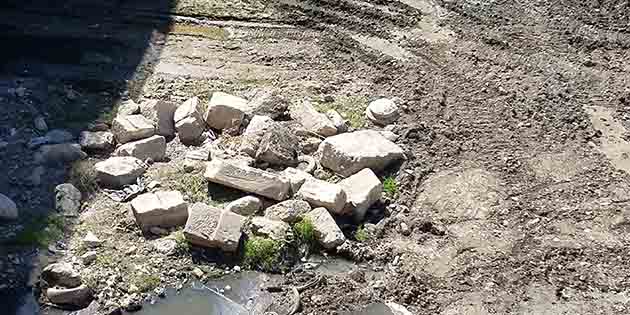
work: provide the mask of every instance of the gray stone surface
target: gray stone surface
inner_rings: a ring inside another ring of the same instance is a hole
[[[95,248],[100,246],[105,242],[99,238],[92,232],[90,230],[82,240],[83,243],[86,247],[91,248]]]
[[[342,134],[325,139],[320,145],[319,152],[321,156],[320,161],[321,165],[334,171],[344,176],[349,176],[365,168],[369,168],[376,172],[381,171],[393,162],[404,158],[404,151],[397,145],[383,137],[378,131],[366,130],[348,133]]]
[[[283,221],[289,223],[294,223],[300,220],[302,216],[312,210],[312,209],[308,202],[301,200],[287,200],[268,207],[265,211],[265,217],[270,219]]]
[[[207,125],[213,128],[221,130],[221,129],[232,128],[240,126],[243,120],[245,112],[248,110],[248,103],[245,99],[222,92],[214,92],[211,97],[204,117]]]
[[[146,171],[147,165],[140,160],[134,157],[110,157],[109,159],[95,164],[96,173],[100,184],[107,187],[115,188],[119,188],[125,185],[135,183],[138,177],[142,175]]]
[[[150,159],[154,161],[161,161],[164,159],[166,150],[166,141],[165,136],[155,135],[148,138],[136,141],[129,142],[117,148],[115,152],[116,156],[131,156],[143,161]]]
[[[71,306],[78,307],[82,308],[88,306],[92,299],[92,292],[86,285],[82,285],[77,287],[68,289],[52,288],[47,289],[46,294],[49,300],[53,303],[59,305]]]
[[[338,183],[345,191],[347,198],[346,208],[343,213],[352,213],[352,215],[356,221],[362,221],[366,212],[369,207],[381,198],[383,186],[381,182],[374,172],[368,168],[366,168]]]
[[[335,110],[330,110],[326,112],[326,115],[332,123],[337,129],[337,133],[342,133],[347,131],[348,130],[348,126],[342,116]]]
[[[288,223],[278,220],[274,220],[264,217],[257,216],[257,217],[252,218],[251,223],[252,233],[253,231],[254,235],[261,236],[269,238],[276,240],[283,240],[287,239],[287,236],[291,229],[290,225]]]
[[[66,216],[78,216],[81,206],[82,195],[80,191],[73,185],[69,183],[64,183],[56,186],[55,191],[55,209],[60,212]]]
[[[283,200],[287,198],[290,186],[289,181],[283,177],[275,174],[258,169],[225,161],[220,159],[214,160],[208,162],[205,174],[205,178],[212,182],[277,200]]]
[[[347,198],[344,191],[340,185],[327,182],[321,180],[313,179],[311,180],[307,180],[301,187],[297,194],[297,197],[306,201],[313,207],[323,207],[336,214],[343,214]]]
[[[180,141],[185,144],[193,144],[199,140],[204,130],[204,125],[202,117],[202,109],[198,97],[194,97],[181,104],[176,110],[174,116],[174,122]]]
[[[326,115],[318,112],[309,101],[304,101],[296,105],[291,108],[291,117],[296,120],[307,130],[323,136],[331,136],[337,134],[337,129],[334,124],[330,121]]]
[[[267,116],[257,115],[253,116],[245,130],[244,129],[243,135],[261,135],[271,126],[275,124],[272,118]]]
[[[157,226],[165,228],[172,227],[182,226],[186,224],[188,216],[188,204],[184,201],[183,196],[179,191],[159,191],[142,194],[131,201],[132,208],[136,221],[143,231],[148,231],[150,227]]]
[[[142,115],[153,122],[156,126],[156,134],[166,137],[171,137],[175,135],[175,128],[174,115],[177,109],[178,104],[171,102],[159,100],[145,100],[140,105]]]
[[[14,201],[5,195],[0,193],[0,220],[13,220],[18,218],[19,216],[19,212],[17,208],[17,206]]]
[[[186,238],[191,244],[204,247],[209,247],[213,248],[219,246],[212,237],[218,224],[222,210],[218,208],[202,203],[195,203],[189,206],[188,217],[185,228],[183,232]]]
[[[313,179],[315,178],[312,175],[306,172],[292,167],[289,167],[281,172],[281,175],[288,179],[290,183],[291,189],[291,194],[296,194],[299,190],[306,180]]]
[[[248,216],[253,214],[259,211],[262,207],[262,201],[258,198],[254,196],[246,196],[235,200],[228,204],[225,208],[226,211],[230,211],[241,215]]]
[[[242,230],[245,223],[245,217],[229,211],[222,211],[219,222],[212,238],[223,251],[234,252],[238,249],[239,242],[242,235]]]
[[[366,114],[367,118],[376,124],[384,126],[393,122],[399,117],[399,110],[395,103],[391,100],[386,98],[381,98],[370,103],[366,110]]]
[[[265,132],[260,141],[256,155],[256,160],[260,162],[266,162],[272,165],[289,166],[297,164],[297,152],[299,141],[297,137],[286,127],[280,125],[276,125],[271,129]]]
[[[106,131],[95,132],[87,131],[82,131],[79,138],[79,143],[82,149],[87,150],[91,150],[95,151],[102,150],[110,150],[115,146],[115,141],[113,133]]]
[[[329,212],[324,208],[316,208],[305,215],[305,218],[311,221],[314,227],[316,238],[325,249],[333,249],[344,243],[346,239],[344,235]]]
[[[47,282],[48,286],[59,286],[63,287],[72,288],[77,287],[81,285],[82,281],[80,274],[75,270],[71,264],[67,263],[54,263],[45,267],[42,271],[41,276],[43,280]]]
[[[120,116],[135,115],[140,113],[140,106],[134,101],[130,99],[123,102],[119,105],[117,111],[117,115]]]
[[[151,136],[155,134],[155,128],[151,121],[150,121],[141,115],[129,115],[125,116],[119,116],[115,118],[112,124],[112,131],[114,134],[118,143],[124,144],[131,141],[143,139]]]
[[[38,164],[45,164],[50,165],[67,164],[79,160],[86,158],[87,154],[81,150],[80,144],[66,143],[62,144],[54,144],[42,145],[39,150],[35,155],[34,161]]]

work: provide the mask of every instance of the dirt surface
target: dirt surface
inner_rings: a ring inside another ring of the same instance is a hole
[[[628,155],[630,43],[630,7],[626,1],[459,1],[404,0],[398,1],[189,1],[164,6],[128,1],[95,5],[75,2],[76,15],[47,8],[7,8],[2,14],[3,42],[12,43],[5,52],[1,79],[0,138],[10,143],[0,150],[1,189],[23,209],[21,225],[32,215],[48,212],[53,202],[52,186],[63,181],[67,167],[47,167],[42,186],[25,181],[33,171],[32,153],[24,145],[32,135],[32,118],[45,112],[54,126],[79,129],[108,111],[120,98],[155,98],[180,102],[194,95],[206,97],[210,91],[219,90],[252,99],[262,90],[272,90],[295,102],[307,97],[319,103],[351,108],[354,100],[373,100],[380,96],[400,98],[404,112],[394,128],[409,159],[399,168],[379,175],[396,175],[399,193],[369,238],[343,254],[361,261],[361,272],[334,275],[303,294],[303,314],[332,314],[358,309],[376,300],[396,301],[416,314],[628,314],[630,307],[630,268],[626,261],[630,251],[628,200],[630,191]],[[112,249],[125,239],[138,247],[138,263],[157,270],[167,258],[151,252],[152,260],[142,255],[150,246],[136,232],[125,230],[125,211],[98,201],[97,195],[87,210],[106,212],[101,229],[109,230]],[[2,255],[2,267],[15,269],[4,288],[23,288],[38,252],[20,247],[5,247],[13,256]],[[170,263],[187,267],[170,275],[175,279],[189,273],[195,257],[181,256]],[[19,226],[2,223],[3,236],[8,240]],[[288,284],[300,284],[308,280],[289,276]],[[400,232],[400,223],[410,226],[410,234]],[[81,235],[68,232],[68,244]],[[90,115],[71,115],[82,108]],[[24,96],[14,90],[19,87],[27,88]],[[104,7],[112,15],[98,16]],[[178,13],[165,21],[162,14]]]

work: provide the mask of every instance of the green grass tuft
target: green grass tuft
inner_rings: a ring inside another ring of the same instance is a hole
[[[383,191],[385,192],[386,196],[390,198],[394,198],[398,192],[398,186],[395,178],[391,177],[386,177],[383,182]]]
[[[208,202],[208,184],[201,174],[192,174],[181,173],[172,175],[174,176],[169,178],[170,182],[169,185],[172,189],[180,191],[185,194],[187,194],[190,198],[189,203],[204,202]]]
[[[330,103],[318,103],[317,108],[320,112],[324,113],[329,110],[335,110],[341,114],[343,118],[348,120],[351,126],[357,129],[365,127],[367,121],[366,119],[365,112],[368,105],[368,100],[366,97],[358,96],[341,96],[336,98],[334,102]]]
[[[360,226],[357,230],[354,235],[356,240],[360,242],[366,242],[369,237],[368,233],[365,230],[363,226]]]
[[[174,239],[175,239],[177,245],[176,248],[179,251],[187,251],[190,249],[190,245],[184,234],[182,230],[178,230],[180,231],[177,231],[172,234]]]
[[[244,263],[251,268],[258,268],[264,271],[271,271],[276,270],[280,262],[282,245],[280,241],[259,237],[252,237],[245,242],[244,251]]]
[[[140,292],[147,292],[154,289],[160,285],[160,278],[157,276],[138,272],[131,275],[130,283],[136,286]]]
[[[293,226],[294,233],[300,243],[305,244],[312,248],[317,244],[315,233],[315,229],[313,223],[308,219],[304,218]]]

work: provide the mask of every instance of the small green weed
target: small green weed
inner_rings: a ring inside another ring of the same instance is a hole
[[[173,237],[175,240],[177,245],[176,247],[178,251],[188,251],[190,247],[190,245],[185,236],[182,230],[180,230],[173,233]]]
[[[282,244],[280,241],[259,237],[252,237],[245,242],[244,251],[244,263],[251,268],[259,268],[264,271],[273,271],[278,266],[281,255]]]
[[[383,191],[385,192],[386,196],[390,198],[394,198],[398,192],[398,188],[397,183],[395,178],[391,177],[386,177],[383,182]]]
[[[318,103],[317,108],[320,112],[324,113],[329,110],[335,110],[340,113],[343,117],[349,121],[351,126],[358,129],[364,127],[366,123],[365,111],[368,105],[368,98],[361,96],[341,96],[336,98],[334,102],[330,103]]]
[[[367,232],[362,225],[357,230],[354,235],[356,240],[360,242],[365,242],[369,237],[368,233]]]
[[[206,180],[199,174],[190,174],[182,173],[180,174],[173,174],[174,178],[173,177],[169,178],[171,181],[169,186],[173,189],[180,191],[188,195],[190,198],[189,202],[193,203],[198,202],[208,202],[208,184]]]
[[[62,238],[64,233],[65,219],[63,216],[52,215],[54,216],[37,218],[26,225],[16,236],[10,243],[21,246],[37,246],[43,248],[47,247],[51,243]]]
[[[136,286],[140,292],[146,292],[155,289],[160,283],[160,278],[155,275],[151,275],[138,272],[131,275],[130,283]]]
[[[298,222],[293,226],[294,233],[300,243],[308,245],[311,248],[313,248],[317,242],[315,234],[315,229],[313,224],[310,220],[305,218]]]

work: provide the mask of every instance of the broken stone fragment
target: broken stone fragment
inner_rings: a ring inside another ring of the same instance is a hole
[[[119,188],[136,182],[137,178],[146,172],[147,165],[140,160],[134,157],[110,157],[109,159],[95,164],[95,168],[98,180],[101,185],[112,188]]]
[[[155,128],[151,122],[141,115],[129,115],[127,116],[119,116],[115,118],[112,124],[112,131],[114,134],[118,143],[124,144],[131,141],[143,139],[152,136],[155,132]]]
[[[56,186],[55,191],[55,209],[60,212],[66,216],[77,216],[79,212],[81,206],[82,194],[76,187],[69,183],[64,183]]]
[[[125,101],[120,104],[118,108],[117,113],[118,116],[122,116],[135,115],[140,113],[140,106],[134,101],[130,99]]]
[[[218,247],[218,244],[213,240],[212,236],[218,224],[222,210],[212,206],[207,205],[203,203],[193,203],[188,210],[188,218],[183,232],[185,237],[191,244],[204,247]]]
[[[326,137],[334,135],[337,133],[337,129],[334,124],[330,121],[326,115],[318,112],[311,103],[307,101],[304,101],[291,108],[291,117],[299,122],[306,130]]]
[[[316,208],[306,214],[304,217],[309,220],[313,225],[316,238],[325,249],[333,249],[345,242],[345,237],[341,230],[329,212],[324,208]]]
[[[327,182],[321,180],[314,179],[310,180],[307,180],[301,187],[297,194],[297,197],[306,201],[313,207],[323,207],[336,214],[344,214],[344,209],[347,197],[344,191],[340,185]]]
[[[204,125],[202,117],[202,109],[198,97],[193,97],[185,102],[176,109],[174,116],[175,127],[181,142],[185,144],[191,144],[197,142],[200,138],[204,130]]]
[[[60,286],[64,287],[71,288],[77,287],[81,285],[82,281],[80,274],[75,270],[71,264],[67,263],[54,263],[49,265],[44,268],[41,275],[43,280],[47,282],[48,286],[52,287],[55,286]]]
[[[381,98],[370,103],[366,110],[366,114],[367,118],[376,124],[384,126],[393,122],[399,117],[399,109],[392,100],[385,98]]]
[[[321,165],[347,177],[365,168],[369,168],[376,172],[383,170],[393,162],[404,158],[404,151],[397,145],[383,137],[378,131],[368,130],[364,130],[339,135],[327,138],[321,143],[319,148],[320,160]]]
[[[242,135],[261,135],[271,126],[275,124],[272,118],[267,116],[255,115],[250,121],[248,125]]]
[[[255,168],[243,165],[233,163],[220,159],[214,160],[207,163],[205,178],[212,182],[255,194],[277,200],[283,200],[287,198],[289,191],[290,185],[288,180],[281,176]]]
[[[142,115],[153,122],[156,126],[156,134],[166,137],[171,137],[175,135],[175,128],[174,115],[178,106],[176,103],[159,100],[146,100],[140,104]]]
[[[113,148],[115,144],[114,136],[111,132],[103,131],[98,132],[82,131],[79,138],[79,143],[81,147],[86,150],[98,151],[101,150],[109,150]]]
[[[248,109],[248,103],[245,99],[222,92],[214,92],[211,97],[204,117],[207,125],[213,128],[221,130],[231,128],[238,128],[243,120],[245,113]]]
[[[46,294],[49,300],[53,303],[61,306],[76,307],[82,308],[88,306],[92,299],[92,292],[86,285],[82,285],[77,287],[68,289],[55,288],[51,288],[47,289]]]
[[[252,196],[246,196],[235,200],[228,204],[225,208],[226,211],[230,211],[241,215],[248,216],[253,214],[259,211],[262,207],[262,202],[259,198]]]
[[[373,204],[381,198],[382,192],[382,186],[381,182],[371,169],[367,168],[341,181],[339,184],[345,192],[347,197],[347,201],[345,213],[351,213],[356,221],[361,221],[365,216],[367,209]]]
[[[294,223],[300,220],[301,217],[312,209],[308,202],[301,200],[287,200],[269,207],[265,211],[265,217],[274,220],[278,220],[283,221],[289,223]]]
[[[285,222],[277,220],[273,220],[268,218],[258,216],[253,218],[251,222],[251,226],[253,234],[255,235],[273,239],[276,240],[283,240],[287,239],[287,235],[291,229],[290,225]]]
[[[98,238],[93,232],[88,232],[84,238],[82,239],[84,245],[89,248],[93,248],[101,246],[104,242]]]
[[[348,126],[342,116],[335,110],[330,110],[326,112],[326,115],[337,129],[337,133],[343,133],[347,131],[348,130]]]
[[[181,226],[185,225],[188,217],[188,204],[184,201],[183,196],[179,191],[158,191],[143,194],[135,198],[131,201],[131,205],[136,221],[143,231],[147,231],[152,227],[157,226],[165,228]]]
[[[127,143],[117,148],[115,152],[116,156],[132,156],[142,161],[146,161],[148,159],[155,161],[161,161],[164,159],[166,150],[166,139],[162,136],[156,135],[148,138]]]
[[[313,179],[315,178],[312,175],[306,172],[292,167],[289,167],[281,172],[281,175],[288,179],[290,183],[291,189],[291,194],[296,194],[299,190],[306,180]]]
[[[310,154],[316,151],[317,151],[318,148],[322,141],[320,138],[312,137],[311,137],[304,139],[300,144],[301,152],[304,154]]]
[[[15,202],[5,195],[0,193],[0,220],[14,220],[18,218],[19,217],[19,213],[16,205]]]
[[[258,149],[256,155],[256,160],[260,162],[266,162],[272,165],[282,165],[280,166],[295,165],[297,162],[297,150],[299,142],[298,138],[286,127],[280,125],[276,125],[271,129],[265,132],[258,146]]]
[[[211,238],[214,240],[223,251],[234,252],[238,249],[239,242],[242,235],[242,231],[245,221],[245,217],[229,211],[223,211],[216,229]]]

